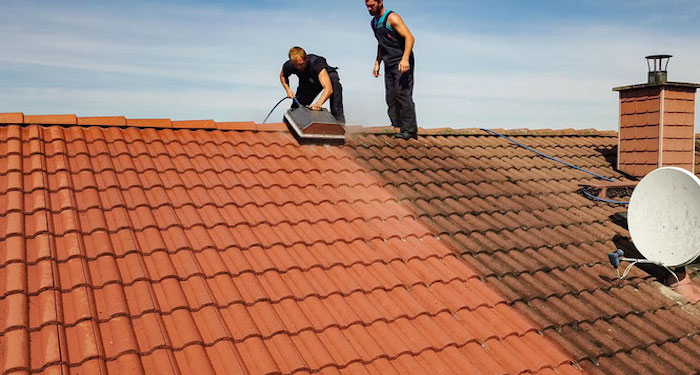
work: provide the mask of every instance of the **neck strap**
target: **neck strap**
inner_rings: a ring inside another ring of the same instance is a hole
[[[385,9],[385,11],[383,15],[377,19],[376,17],[376,24],[379,28],[380,27],[383,25],[385,25],[388,29],[393,30],[393,29],[386,21],[386,20],[389,15],[389,14],[393,12],[392,10]]]

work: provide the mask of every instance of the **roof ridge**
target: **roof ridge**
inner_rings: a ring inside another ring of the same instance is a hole
[[[169,118],[142,118],[134,119],[121,116],[97,116],[79,117],[74,114],[44,115],[26,115],[20,111],[11,113],[0,113],[0,125],[12,124],[21,125],[63,125],[113,127],[127,127],[173,129],[188,129],[195,130],[202,129],[262,131],[275,132],[288,132],[287,126],[283,123],[268,123],[262,124],[251,121],[233,122],[217,122],[211,119],[174,121]]]
[[[114,127],[159,128],[172,129],[188,129],[193,130],[206,129],[250,131],[289,132],[285,123],[257,123],[253,121],[225,122],[218,122],[211,119],[189,120],[172,120],[168,118],[127,118],[123,116],[93,116],[79,117],[74,114],[34,115],[26,115],[21,112],[11,112],[7,113],[0,113],[0,125],[9,124],[28,125],[32,124],[45,125],[64,125]],[[591,128],[581,129],[568,128],[564,129],[532,129],[526,128],[510,129],[494,128],[493,130],[505,135],[522,136],[617,136],[617,131],[611,130],[599,130]],[[441,128],[419,128],[418,134],[426,136],[438,136],[489,135],[479,128],[456,128],[445,127]],[[348,125],[345,130],[350,134],[393,134],[396,130],[390,126],[374,126]]]
[[[552,129],[548,128],[538,129],[521,128],[515,129],[510,129],[494,128],[493,130],[505,135],[519,136],[613,136],[617,137],[617,131],[611,130],[599,130],[591,128],[581,129],[568,128],[566,129]],[[473,127],[467,128],[452,128],[448,127],[438,128],[430,128],[428,129],[419,127],[418,131],[418,135],[439,136],[453,135],[457,136],[466,135],[491,135],[478,128]],[[392,134],[396,132],[395,128],[390,126],[374,127],[352,126],[346,126],[347,133],[374,134]]]

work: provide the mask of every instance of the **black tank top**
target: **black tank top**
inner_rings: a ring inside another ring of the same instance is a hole
[[[371,20],[371,25],[379,45],[379,49],[386,67],[390,67],[397,66],[403,57],[405,45],[405,39],[388,24],[388,17],[394,11],[386,10],[384,14],[378,18],[376,17]],[[411,52],[411,60],[414,54]]]

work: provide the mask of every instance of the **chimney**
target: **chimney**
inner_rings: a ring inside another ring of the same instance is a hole
[[[695,93],[700,84],[676,82],[668,82],[667,77],[667,68],[671,55],[646,55],[648,70],[648,83],[613,88],[613,92],[618,90],[620,99],[619,108],[619,127],[617,169],[634,177],[642,177],[653,170],[663,166],[674,166],[686,169],[694,173],[695,157]]]

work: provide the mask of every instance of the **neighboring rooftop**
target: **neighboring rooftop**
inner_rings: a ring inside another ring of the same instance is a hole
[[[344,146],[299,145],[283,124],[221,123],[210,120],[186,122],[116,117],[36,116],[0,113],[0,375],[47,373],[393,374],[695,374],[700,372],[700,306],[636,268],[625,281],[617,281],[605,255],[619,246],[629,246],[629,233],[613,216],[625,208],[588,200],[578,192],[580,185],[596,182],[592,176],[538,156],[503,139],[477,129],[421,130],[419,140],[395,140],[386,128],[351,128]],[[503,132],[529,146],[615,180],[628,180],[615,169],[617,132],[521,129]],[[689,289],[699,285],[697,272],[688,273]]]

